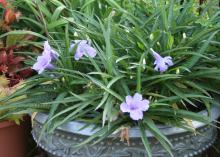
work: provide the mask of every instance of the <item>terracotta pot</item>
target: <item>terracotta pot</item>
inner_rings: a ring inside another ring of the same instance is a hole
[[[25,157],[26,155],[26,142],[25,129],[24,125],[17,125],[16,123],[9,121],[2,121],[4,122],[0,122],[0,157]]]

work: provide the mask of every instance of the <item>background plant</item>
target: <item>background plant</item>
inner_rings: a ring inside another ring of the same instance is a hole
[[[4,34],[0,40],[0,98],[2,99],[14,93],[18,89],[22,88],[22,84],[23,80],[33,75],[33,71],[29,68],[31,67],[26,67],[25,60],[29,59],[28,58],[27,52],[26,55],[24,50],[30,49],[30,47],[25,43],[34,38],[30,35],[14,34],[6,34],[16,28],[16,25],[21,14],[21,13],[14,8],[8,1],[2,0],[0,4],[2,8],[2,18],[0,21],[0,30],[1,34]],[[0,114],[1,120],[13,120],[18,124],[22,118],[22,114],[20,113],[15,114],[14,110],[12,114],[11,109],[1,110]],[[26,96],[22,96],[11,100],[8,102],[14,102],[21,99]],[[1,100],[0,105],[4,106],[5,104]],[[24,28],[19,28],[22,29]]]
[[[72,120],[78,120],[93,124],[102,125],[101,130],[89,138],[84,144],[98,138],[98,142],[122,127],[139,125],[142,135],[142,139],[148,153],[151,157],[150,147],[144,131],[150,130],[171,155],[171,144],[168,140],[157,128],[156,123],[161,123],[186,129],[191,131],[195,131],[189,120],[195,120],[210,124],[209,117],[200,116],[196,112],[206,108],[209,112],[211,104],[219,105],[213,97],[213,93],[219,94],[219,90],[216,84],[210,84],[210,82],[219,82],[219,44],[218,40],[220,27],[219,22],[219,11],[209,3],[204,4],[199,12],[200,6],[194,0],[184,1],[181,6],[179,1],[170,0],[166,1],[143,1],[102,0],[92,1],[75,0],[55,1],[30,1],[20,0],[15,4],[23,9],[26,16],[20,17],[23,22],[27,21],[36,32],[18,31],[9,33],[18,33],[35,35],[43,40],[49,40],[51,45],[60,55],[54,70],[45,72],[28,80],[25,87],[3,101],[29,93],[29,97],[4,106],[0,110],[8,108],[15,108],[23,112],[36,111],[45,111],[49,113],[48,119],[44,126],[44,130],[51,132],[60,125]],[[150,109],[145,113],[143,121],[131,121],[128,115],[120,113],[120,105],[127,95],[132,95],[137,92],[150,100]],[[85,57],[77,61],[73,60],[75,49],[69,52],[70,44],[76,40],[90,40],[98,53],[95,58]],[[152,48],[163,56],[172,56],[175,64],[164,73],[154,72],[153,58],[149,48]],[[38,100],[39,97],[44,99]],[[34,64],[34,60],[30,65]]]

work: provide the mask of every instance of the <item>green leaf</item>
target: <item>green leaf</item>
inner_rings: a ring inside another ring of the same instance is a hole
[[[211,41],[218,31],[217,31],[211,35],[205,43],[204,41],[204,43],[198,52],[199,54],[203,54],[207,49]],[[187,67],[189,69],[191,68],[199,61],[200,57],[198,56],[194,56],[191,58],[185,63],[184,64],[183,66]],[[185,46],[189,46],[192,44],[188,44]],[[200,35],[204,33],[200,33],[199,35]],[[210,32],[212,31],[210,30],[209,30]],[[195,40],[194,37],[193,39]],[[201,36],[200,38],[202,38]]]
[[[98,80],[94,78],[87,75],[86,77],[88,77],[91,81],[102,89],[103,89],[107,92],[115,97],[121,101],[123,101],[123,98],[118,94],[112,90],[108,88],[108,87],[103,84]],[[120,77],[122,78],[123,77],[119,76]]]
[[[141,93],[141,82],[142,84],[141,77],[141,72],[143,68],[143,66],[145,66],[143,63],[144,58],[145,54],[146,53],[143,53],[140,59],[139,64],[137,70],[137,92],[140,93]]]
[[[38,33],[30,31],[20,30],[14,30],[16,31],[12,31],[2,34],[1,36],[0,34],[0,38],[2,38],[6,36],[13,35],[32,35],[46,40],[47,38],[44,36]]]
[[[145,132],[144,124],[140,122],[139,121],[139,126],[141,134],[141,138],[144,145],[146,151],[149,157],[152,157],[152,154],[149,142]]]
[[[58,19],[60,20],[53,21],[47,25],[48,30],[49,30],[59,27],[63,26],[68,23],[65,19]]]
[[[66,8],[64,5],[60,5],[62,6],[57,7],[53,14],[51,18],[51,22],[58,20],[62,11]]]

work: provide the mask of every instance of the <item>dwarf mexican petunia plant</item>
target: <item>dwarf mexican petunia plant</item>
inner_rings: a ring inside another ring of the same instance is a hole
[[[220,72],[217,61],[219,57],[217,53],[219,49],[213,49],[213,44],[216,40],[220,30],[218,11],[214,17],[208,11],[212,5],[207,5],[199,12],[199,5],[193,0],[181,2],[177,1],[132,1],[128,2],[121,0],[91,1],[89,4],[82,0],[52,1],[24,1],[17,7],[31,6],[32,11],[27,10],[25,21],[32,17],[31,24],[36,27],[36,32],[29,32],[43,39],[37,44],[41,45],[41,53],[31,64],[38,74],[26,82],[25,87],[13,95],[9,99],[28,93],[27,97],[15,103],[20,106],[16,110],[25,111],[28,105],[29,110],[48,113],[48,118],[44,126],[43,131],[53,132],[57,127],[70,121],[80,121],[101,127],[102,137],[96,133],[82,144],[89,143],[96,139],[100,140],[124,128],[138,126],[142,132],[149,129],[155,136],[171,154],[171,143],[159,132],[156,124],[161,123],[182,128],[191,131],[196,131],[186,120],[194,120],[210,124],[209,117],[200,116],[197,112],[204,109],[210,111],[210,107],[213,103],[218,104],[212,95],[220,93],[216,86],[210,86],[208,82],[219,80]],[[146,135],[142,133],[142,140],[150,157],[150,148]],[[7,107],[12,109],[15,104],[10,103]],[[206,24],[200,22],[205,20]]]

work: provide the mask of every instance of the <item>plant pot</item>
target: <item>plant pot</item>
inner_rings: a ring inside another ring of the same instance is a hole
[[[0,157],[25,157],[26,155],[26,140],[25,129],[23,125],[18,125],[14,122],[10,121],[2,121],[4,122],[0,122]]]
[[[37,141],[43,124],[47,118],[46,114],[39,113],[34,119],[33,130],[32,134],[34,138],[42,148],[48,152],[49,157],[147,157],[145,149],[142,143],[139,129],[135,127],[129,130],[130,146],[124,143],[119,141],[118,135],[112,135],[103,141],[96,145],[86,145],[78,149],[71,147],[80,143],[97,131],[98,127],[95,131],[92,126],[80,131],[78,130],[86,124],[84,123],[72,121],[55,130],[53,134],[44,133],[40,141]],[[217,129],[215,127],[211,127],[199,122],[193,121],[193,125],[197,130],[200,134],[195,134],[186,131],[180,128],[170,127],[163,125],[158,126],[163,134],[167,136],[173,145],[172,150],[175,157],[188,157],[197,156],[200,154],[212,145],[216,138],[217,133]],[[151,144],[152,151],[153,157],[169,157],[169,155],[159,143],[153,136],[150,132],[146,131],[146,135],[147,135]],[[220,112],[218,108],[214,107],[211,109],[212,115],[211,119],[214,121],[220,116]],[[207,111],[203,110],[200,114],[207,116]]]

